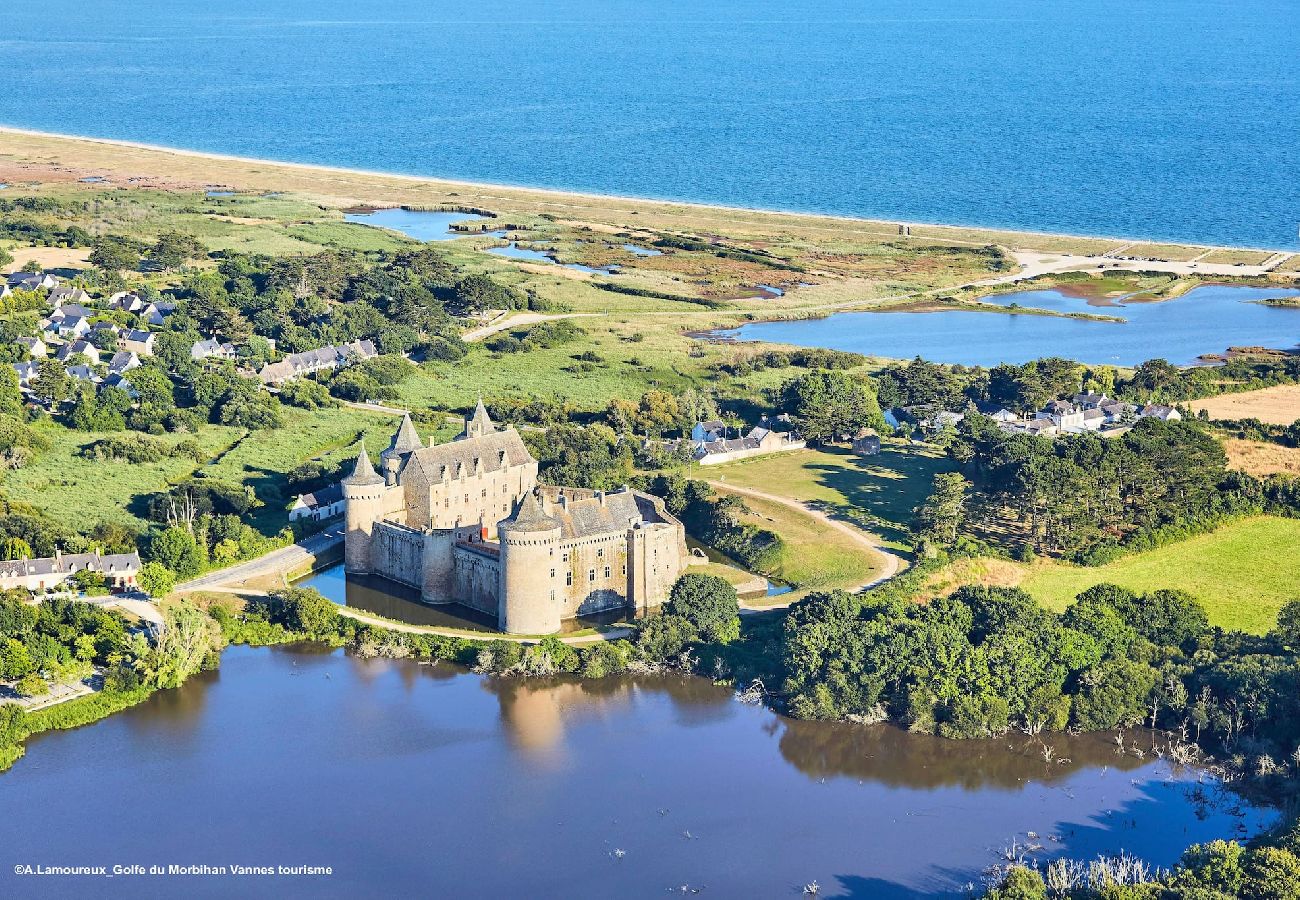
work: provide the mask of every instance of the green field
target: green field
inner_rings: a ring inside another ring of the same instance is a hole
[[[1229,524],[1211,533],[1149,552],[1137,554],[1095,569],[1052,563],[1033,567],[1021,586],[1051,609],[1062,610],[1082,590],[1106,581],[1141,593],[1163,588],[1185,589],[1206,607],[1211,624],[1263,634],[1275,624],[1277,611],[1288,600],[1300,598],[1300,520],[1260,517]]]
[[[879,455],[863,458],[842,447],[829,447],[797,451],[730,463],[703,471],[703,477],[801,500],[825,504],[879,535],[885,544],[896,549],[910,549],[909,526],[914,509],[928,498],[935,475],[954,468],[945,455],[934,446],[886,440]]]
[[[796,593],[772,598],[783,602],[797,598],[808,591],[838,589],[855,590],[876,577],[880,567],[880,558],[825,522],[780,504],[746,496],[742,498],[750,514],[742,518],[755,525],[774,531],[782,537],[784,546],[778,564],[765,574],[776,580],[796,587]]]

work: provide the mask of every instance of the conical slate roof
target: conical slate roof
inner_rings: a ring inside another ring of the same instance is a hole
[[[354,485],[373,485],[383,483],[383,478],[375,472],[363,442],[360,449],[352,474],[343,479],[343,484]]]
[[[398,430],[394,435],[388,453],[403,454],[421,448],[422,444],[419,436],[408,413],[405,413]]]
[[[501,524],[501,528],[517,532],[540,532],[559,528],[561,523],[544,512],[536,494],[530,490],[520,501],[512,517]]]

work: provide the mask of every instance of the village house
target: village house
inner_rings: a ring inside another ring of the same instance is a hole
[[[152,356],[154,351],[155,333],[145,330],[132,330],[127,331],[119,337],[119,346],[124,350],[132,352],[139,356]]]
[[[0,590],[23,589],[36,593],[61,589],[75,572],[88,571],[103,575],[110,588],[120,589],[134,586],[141,564],[137,553],[102,555],[97,549],[94,553],[66,554],[56,551],[55,557],[1,561],[0,566]]]
[[[97,364],[100,360],[100,351],[92,344],[85,340],[77,340],[61,345],[55,353],[55,358],[62,362],[67,363],[80,357],[91,364]]]
[[[1104,436],[1111,436],[1121,433],[1141,418],[1159,418],[1166,421],[1177,421],[1182,417],[1176,408],[1149,404],[1140,408],[1132,404],[1111,399],[1104,394],[1088,393],[1077,394],[1069,400],[1053,399],[1031,417],[1021,417],[1002,408],[991,416],[998,427],[1007,432],[1046,436],[1098,433]]]
[[[803,449],[807,443],[790,432],[778,432],[771,428],[772,423],[765,417],[760,425],[756,426],[743,436],[729,439],[722,436],[726,430],[719,431],[715,426],[721,426],[721,422],[700,422],[691,430],[692,458],[701,465],[714,465],[754,456]],[[678,442],[672,442],[669,449],[676,449]],[[696,439],[697,434],[703,437]]]
[[[135,314],[139,313],[146,308],[147,304],[139,295],[133,292],[123,291],[111,295],[107,304],[109,309]]]
[[[296,521],[302,519],[311,519],[315,521],[323,521],[343,514],[346,506],[341,485],[333,484],[317,491],[299,495],[289,508],[288,517],[289,521]]]
[[[11,289],[34,290],[49,290],[59,285],[60,279],[56,276],[48,273],[24,272],[18,272],[7,276],[6,285]]]
[[[176,304],[169,302],[154,302],[147,305],[138,315],[149,325],[160,327],[164,324],[166,317],[170,316],[176,310]]]
[[[227,360],[235,360],[236,353],[233,344],[226,342],[220,342],[214,338],[208,338],[194,343],[191,348],[190,354],[192,361],[199,362],[212,358]]]
[[[379,353],[372,342],[366,339],[338,346],[329,346],[314,350],[292,354],[277,362],[266,365],[258,372],[258,378],[266,385],[276,385],[304,375],[327,370],[337,370],[360,361],[376,357]]]
[[[67,286],[56,286],[49,291],[48,298],[49,302],[56,307],[65,304],[74,304],[78,305],[91,302],[92,298],[85,290],[79,287]]]
[[[48,355],[50,347],[38,337],[20,337],[14,342],[23,348],[31,358],[36,359],[44,358]]]
[[[115,374],[122,374],[141,365],[139,358],[135,353],[123,350],[119,350],[113,354],[107,365],[109,372]]]
[[[66,372],[69,377],[79,381],[83,381],[95,385],[99,384],[102,380],[87,364],[75,364],[67,367]]]
[[[38,377],[38,363],[34,362],[21,362],[12,365],[18,377],[20,388],[27,389]]]
[[[138,400],[140,396],[139,392],[124,374],[115,372],[108,375],[103,382],[103,387],[112,387],[117,388],[123,391],[130,397],[132,401]]]

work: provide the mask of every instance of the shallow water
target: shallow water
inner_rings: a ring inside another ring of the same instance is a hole
[[[1300,189],[1300,98],[1300,6],[1291,0],[1008,3],[995,0],[714,0],[562,0],[499,11],[408,0],[227,0],[219,4],[144,0],[6,0],[0,123],[292,161],[609,193],[927,221],[1295,248]]]
[[[1163,762],[1118,755],[1106,739],[1048,738],[1067,763],[1045,763],[1037,743],[1025,737],[967,744],[913,736],[889,727],[794,722],[734,700],[730,692],[699,678],[610,679],[598,682],[498,680],[408,661],[367,661],[307,647],[227,650],[220,669],[90,727],[33,738],[25,758],[0,778],[0,808],[27,813],[0,818],[5,861],[53,865],[178,864],[329,865],[336,874],[320,879],[141,878],[17,878],[0,866],[0,894],[26,897],[285,896],[660,897],[685,885],[719,897],[798,896],[799,886],[817,879],[826,897],[907,898],[951,895],[994,860],[994,851],[1034,830],[1049,853],[1093,854],[1124,848],[1166,865],[1190,842],[1260,829],[1271,815],[1243,809]]]
[[[730,338],[829,348],[898,359],[920,356],[931,361],[990,367],[1002,363],[1020,363],[1047,356],[1059,356],[1090,364],[1134,365],[1158,356],[1176,364],[1193,364],[1201,354],[1222,352],[1231,346],[1260,346],[1287,350],[1300,344],[1300,309],[1269,307],[1256,302],[1267,297],[1300,296],[1300,291],[1236,286],[1202,286],[1176,299],[1158,302],[1112,301],[1104,305],[1055,290],[1022,291],[988,298],[985,302],[1123,318],[1125,323],[1036,315],[954,310],[838,313],[822,319],[756,323],[716,334]]]
[[[410,210],[399,208],[385,208],[366,213],[347,213],[344,217],[348,222],[386,228],[420,241],[444,241],[481,233],[454,231],[449,227],[454,223],[492,221],[486,216],[457,212]]]

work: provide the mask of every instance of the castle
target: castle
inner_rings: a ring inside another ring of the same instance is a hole
[[[626,488],[611,492],[537,485],[538,465],[513,427],[496,428],[481,401],[457,438],[443,445],[424,445],[407,415],[375,468],[363,445],[352,473],[341,482],[346,506],[345,569],[348,573],[373,574],[419,589],[425,603],[459,603],[497,618],[499,629],[510,633],[543,634],[558,632],[564,619],[610,610],[625,610],[638,616],[661,605],[688,562],[684,529],[658,498]]]

